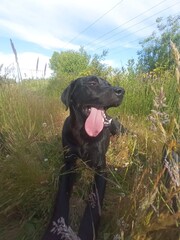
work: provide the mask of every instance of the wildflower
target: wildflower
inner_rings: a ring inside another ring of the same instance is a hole
[[[47,127],[47,123],[45,121],[42,125],[43,128],[46,128]]]

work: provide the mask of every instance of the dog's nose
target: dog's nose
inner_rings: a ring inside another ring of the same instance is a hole
[[[124,95],[125,91],[123,88],[119,87],[114,87],[114,90],[117,96]]]

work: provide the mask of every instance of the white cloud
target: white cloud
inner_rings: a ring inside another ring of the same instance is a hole
[[[113,52],[117,49],[121,48],[128,49],[133,49],[131,42],[140,38],[146,37],[153,32],[155,26],[151,25],[157,17],[166,16],[179,13],[178,4],[171,6],[176,3],[180,3],[178,0],[153,0],[149,1],[145,0],[134,1],[130,0],[82,0],[25,0],[12,0],[14,1],[1,0],[0,9],[0,36],[28,42],[36,44],[43,49],[50,49],[52,52],[56,50],[69,49],[78,50],[80,45],[91,51],[91,53],[95,53],[100,46],[102,51],[102,49],[108,49]],[[26,52],[24,58],[20,64],[22,69],[30,68],[31,64],[36,65],[37,56],[36,52],[31,54]],[[0,51],[4,53],[6,52],[1,44]],[[45,55],[40,57],[40,62],[44,60]],[[13,57],[8,55],[9,63]],[[105,36],[98,40],[96,39],[105,34]],[[112,33],[106,35],[107,31]],[[92,26],[85,31],[88,26]],[[23,55],[19,55],[19,60]],[[5,55],[1,59],[5,60]],[[152,15],[159,12],[158,15]],[[30,48],[25,51],[31,51]],[[111,30],[116,29],[115,32]],[[88,45],[89,41],[92,43]],[[166,8],[168,9],[162,12]],[[105,40],[109,37],[109,40]]]
[[[49,57],[44,55],[32,52],[26,52],[18,54],[18,60],[21,72],[23,78],[34,78],[38,77],[39,78],[43,77],[44,73],[45,65],[47,66],[46,71],[46,73],[45,77],[50,77],[52,73],[51,69],[49,67]],[[0,52],[0,59],[2,59],[4,60],[1,60],[0,65],[3,64],[3,71],[11,70],[11,76],[16,77],[17,77],[17,72],[16,70],[17,68],[14,55],[12,54],[5,54]],[[38,69],[37,70],[39,71],[36,71],[37,59],[39,59]]]
[[[66,48],[65,41],[62,41],[58,38],[52,35],[51,33],[45,32],[41,30],[41,32],[33,26],[28,26],[28,28],[24,25],[12,22],[9,20],[0,20],[0,25],[4,28],[10,32],[14,33],[14,35],[19,37],[20,38],[29,42],[35,43],[47,49],[51,49],[56,48],[60,49],[61,48]],[[79,49],[79,46],[74,44],[71,44],[67,47],[69,47],[76,50]]]
[[[113,2],[104,4],[102,0],[96,1],[94,0],[85,2],[81,0],[75,1],[71,0],[61,1],[52,0],[50,1],[46,1],[38,0],[40,1],[28,0],[25,2],[21,0],[17,0],[11,1],[2,0],[0,6],[0,27],[13,36],[18,36],[22,39],[36,43],[44,47],[51,48],[64,48],[69,39],[73,38],[79,32],[88,24],[95,20],[95,18],[103,13],[103,11],[111,6]],[[69,44],[68,47],[70,48],[77,49],[77,46],[74,44]]]

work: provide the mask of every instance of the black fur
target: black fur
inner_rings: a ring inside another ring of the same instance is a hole
[[[122,101],[125,92],[123,88],[111,86],[108,82],[101,78],[94,76],[89,76],[76,79],[65,89],[61,97],[61,100],[70,111],[70,114],[65,121],[62,132],[62,142],[64,150],[65,167],[64,167],[62,176],[60,180],[60,184],[55,204],[54,212],[49,226],[42,240],[72,239],[91,240],[96,239],[98,226],[100,219],[101,211],[106,185],[106,160],[105,156],[107,151],[111,135],[118,134],[124,131],[123,126],[116,120],[106,114],[106,110],[111,107],[118,107]],[[73,235],[70,229],[67,229],[68,224],[69,206],[69,201],[72,190],[75,177],[75,171],[76,161],[79,157],[88,164],[91,168],[95,169],[94,183],[93,184],[92,190],[89,195],[91,200],[88,201],[79,229],[78,236]],[[85,129],[85,122],[88,117],[91,107],[102,110],[104,118],[104,125],[102,131],[99,132],[97,136],[90,136]]]

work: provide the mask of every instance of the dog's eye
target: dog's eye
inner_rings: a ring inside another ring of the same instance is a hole
[[[99,84],[95,81],[92,81],[87,84],[90,86],[97,86]]]

